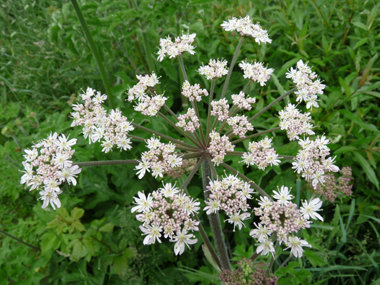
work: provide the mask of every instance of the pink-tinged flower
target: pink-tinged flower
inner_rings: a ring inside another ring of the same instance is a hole
[[[269,69],[264,67],[263,64],[264,63],[256,62],[253,64],[247,63],[243,61],[239,65],[244,72],[244,78],[252,80],[252,81],[260,83],[261,86],[266,86],[265,82],[269,80],[271,75],[274,71],[274,69],[270,68]]]
[[[185,208],[188,215],[190,215],[197,212],[200,209],[199,204],[200,206],[200,202],[195,200],[192,198],[188,198],[186,202],[183,204],[185,204],[184,207]]]
[[[251,230],[249,234],[254,238],[258,239],[259,242],[263,242],[266,241],[271,234],[272,232],[265,226],[267,225],[263,225],[260,223],[258,224],[254,223],[257,229],[255,229]]]
[[[250,213],[244,213],[240,214],[240,210],[239,212],[236,212],[227,219],[225,220],[234,225],[234,230],[232,231],[235,231],[235,227],[238,226],[240,231],[243,225],[244,226],[245,226],[243,222],[245,220],[250,218]]]
[[[190,250],[190,248],[189,244],[194,244],[198,241],[193,234],[187,234],[187,230],[183,230],[179,232],[178,231],[176,236],[174,236],[173,240],[170,241],[175,242],[174,249],[175,255],[180,255],[184,252],[185,248],[185,244]],[[194,238],[196,239],[191,239]]]
[[[289,246],[284,250],[291,248],[291,254],[298,258],[302,257],[303,253],[303,251],[302,247],[310,247],[311,249],[311,246],[307,241],[299,239],[298,237],[289,237],[287,245]]]
[[[20,184],[22,184],[26,183],[28,185],[30,180],[33,179],[33,166],[27,163],[28,162],[23,162],[23,163],[25,170],[26,171],[21,171],[25,173],[21,178],[21,180]]]
[[[50,204],[55,211],[55,207],[54,204],[59,208],[61,207],[61,203],[58,197],[59,192],[58,194],[56,191],[43,190],[45,191],[40,191],[40,195],[41,195],[40,199],[44,201],[42,207],[43,208],[45,208]]]
[[[249,16],[244,17],[246,18],[242,18],[238,19],[234,17],[228,21],[224,21],[221,25],[225,31],[234,31],[238,32],[241,36],[248,36],[253,37],[258,44],[263,43],[271,43],[272,41],[273,40],[269,39],[267,31],[261,28],[262,27],[258,24],[253,24],[253,23]]]
[[[252,108],[251,104],[253,104],[256,102],[256,98],[245,98],[245,96],[244,92],[241,91],[237,96],[236,94],[231,96],[233,101],[233,105],[237,106],[240,109],[251,110]]]
[[[202,210],[206,211],[206,214],[209,215],[218,211],[219,211],[220,207],[220,201],[216,200],[212,200],[210,201],[205,201],[205,202],[207,206]]]
[[[146,198],[145,194],[139,191],[138,194],[139,198],[135,197],[134,198],[134,199],[137,204],[137,206],[136,206],[131,209],[131,213],[138,211],[139,213],[144,212],[146,212],[150,210],[153,204],[153,196],[152,198],[150,192]]]
[[[143,244],[146,245],[153,244],[157,241],[156,240],[160,243],[161,243],[161,240],[159,239],[161,236],[160,232],[162,231],[162,227],[157,225],[150,226],[148,225],[142,226],[144,225],[140,225],[139,227],[144,234],[147,235],[144,239]]]
[[[199,102],[202,100],[202,95],[204,96],[208,96],[208,93],[206,89],[201,89],[199,84],[191,85],[190,85],[189,81],[186,80],[183,84],[182,87],[182,92],[181,94],[189,99],[190,102],[193,102],[195,100]]]
[[[36,148],[31,149],[33,150],[27,149],[23,150],[25,151],[26,155],[24,155],[24,159],[25,158],[27,162],[31,162],[35,160],[37,158],[38,154],[38,152]]]
[[[267,255],[269,253],[273,254],[275,251],[274,247],[273,246],[273,242],[269,240],[263,240],[260,245],[257,247],[256,252],[258,254],[263,255]]]
[[[273,191],[275,195],[272,197],[278,200],[282,205],[288,203],[290,199],[291,200],[293,199],[293,195],[290,194],[290,191],[288,187],[282,186],[281,185],[281,189],[277,192],[278,191]]]
[[[211,80],[213,79],[220,78],[228,73],[228,69],[226,68],[227,62],[226,60],[221,61],[218,59],[219,60],[210,59],[209,64],[204,66],[201,66],[198,70],[199,73],[206,76],[207,80]]]
[[[60,179],[62,182],[66,180],[68,184],[72,183],[75,187],[77,183],[76,179],[76,175],[80,173],[82,169],[80,169],[78,165],[74,165],[74,166],[67,168],[63,168],[62,171],[59,171]]]
[[[310,219],[310,218],[314,219],[318,219],[322,221],[323,221],[323,219],[321,215],[317,213],[317,211],[321,211],[322,202],[319,198],[315,198],[311,200],[309,201],[311,202],[306,201],[302,202],[302,206],[300,209],[300,210],[302,214],[306,219]]]
[[[180,39],[180,37],[176,37],[174,42],[172,42],[170,37],[168,35],[168,37],[164,39],[160,39],[160,48],[158,52],[158,56],[157,60],[162,61],[168,54],[169,58],[173,58],[178,56],[185,52],[188,52],[193,55],[195,53],[194,50],[195,47],[192,44],[196,35],[195,33],[192,34],[183,34]]]
[[[177,126],[184,128],[185,131],[190,131],[188,132],[194,133],[196,129],[198,129],[200,126],[199,120],[194,109],[189,107],[187,113],[178,117],[178,122],[176,123],[176,127]]]

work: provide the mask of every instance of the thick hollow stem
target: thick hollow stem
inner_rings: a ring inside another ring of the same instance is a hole
[[[262,195],[267,197],[268,199],[272,201],[273,200],[264,190],[251,180],[243,174],[239,172],[230,166],[224,163],[219,164],[221,165],[228,170],[237,175],[242,179],[247,182],[256,190]]]
[[[236,144],[247,139],[253,138],[257,136],[259,136],[263,134],[272,132],[277,131],[281,129],[280,127],[278,127],[264,131],[248,136],[247,136],[244,138],[243,138],[236,140],[232,141],[231,144]]]
[[[249,119],[249,122],[253,121],[255,119],[278,102],[285,98],[287,96],[291,94],[298,89],[294,88],[282,95],[278,98],[266,106],[266,107],[259,111],[259,112]]]
[[[184,142],[170,137],[160,133],[152,130],[148,128],[142,126],[134,123],[131,124],[136,128],[138,128],[140,129],[151,133],[168,140],[174,143],[185,146],[186,147],[193,148],[195,147],[191,145]]]
[[[115,107],[114,98],[111,89],[105,70],[103,63],[96,45],[95,44],[92,37],[86,22],[83,16],[80,8],[77,2],[77,0],[71,0],[72,3],[74,7],[74,9],[80,22],[83,30],[91,49],[93,56],[94,56],[97,63],[106,92],[109,100],[110,106],[113,110]]]
[[[235,51],[233,58],[231,62],[227,76],[223,89],[221,96],[221,100],[222,99],[226,96],[225,95],[229,82],[233,69],[234,65],[241,47],[244,40],[244,37],[241,37]]]
[[[231,270],[231,267],[226,247],[224,241],[223,234],[219,217],[218,213],[214,214],[210,214],[209,217],[210,222],[217,250],[221,263],[223,270]],[[212,177],[211,169],[208,161],[206,159],[202,165],[203,188],[205,195],[205,199],[209,198],[208,197],[207,188]]]
[[[111,160],[109,161],[97,161],[79,162],[73,163],[73,165],[77,165],[81,167],[86,166],[95,166],[110,165],[114,165],[133,164],[139,164],[139,161],[135,160]]]

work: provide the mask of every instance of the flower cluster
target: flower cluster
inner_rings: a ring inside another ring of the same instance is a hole
[[[313,80],[317,78],[317,74],[311,70],[311,68],[300,59],[297,63],[296,70],[291,67],[288,73],[286,73],[286,78],[290,78],[296,85],[297,90],[299,90],[294,93],[298,96],[296,100],[300,102],[305,101],[307,109],[314,107],[318,108],[319,106],[317,102],[317,94],[323,94],[323,90],[325,86],[319,79]]]
[[[338,172],[342,175],[337,179],[333,173],[328,173],[324,176],[324,180],[325,180],[323,184],[318,184],[315,189],[315,193],[321,195],[327,200],[333,203],[339,194],[347,196],[352,196],[352,190],[353,184],[350,184],[352,179],[353,179],[352,175],[352,171],[350,167],[344,167]],[[312,188],[312,184],[309,180],[308,186]]]
[[[262,27],[258,24],[253,24],[253,23],[249,16],[244,17],[246,18],[242,18],[238,19],[234,17],[228,21],[224,21],[221,25],[226,31],[234,31],[238,32],[241,36],[249,36],[253,37],[258,44],[263,43],[271,43],[272,41],[273,40],[269,39],[267,31],[261,28]]]
[[[227,152],[231,152],[233,151],[235,146],[231,144],[231,143],[226,135],[220,136],[219,132],[212,131],[210,134],[210,145],[208,148],[208,150],[212,158],[212,162],[218,166],[221,162],[222,164],[225,156],[226,156]]]
[[[267,197],[260,196],[259,207],[254,208],[254,214],[260,218],[260,224],[253,223],[257,227],[251,231],[250,235],[261,243],[256,250],[257,253],[263,255],[274,252],[273,242],[270,235],[274,234],[280,245],[284,243],[291,249],[291,253],[296,257],[301,257],[303,252],[302,246],[312,247],[307,242],[293,236],[296,233],[301,229],[309,228],[311,221],[308,219],[319,219],[323,221],[323,218],[317,213],[322,205],[322,201],[318,198],[312,199],[310,202],[304,201],[299,211],[297,205],[291,202],[293,198],[288,187],[283,186],[278,191],[274,191],[274,197],[277,201],[272,201]]]
[[[84,138],[89,138],[89,143],[101,141],[102,139],[102,151],[107,153],[116,145],[118,149],[128,150],[132,148],[130,139],[127,136],[130,131],[135,129],[125,116],[122,115],[119,109],[111,110],[109,115],[107,112],[100,104],[106,100],[107,96],[90,88],[87,88],[86,92],[80,95],[85,102],[85,104],[74,104],[73,107],[74,112],[70,113],[74,119],[71,125],[72,127],[77,126],[84,126],[83,129]]]
[[[229,116],[229,108],[228,101],[225,99],[221,99],[217,101],[212,101],[211,104],[212,108],[211,113],[212,116],[218,116],[218,120],[221,121],[222,121],[226,120]]]
[[[251,110],[252,108],[251,104],[253,104],[256,102],[256,98],[245,98],[245,96],[244,92],[241,91],[238,95],[236,94],[232,95],[233,105],[238,106],[236,107],[240,109]]]
[[[339,171],[339,168],[333,164],[334,159],[330,158],[325,158],[331,153],[327,145],[330,141],[323,136],[314,140],[307,138],[304,140],[299,140],[298,142],[302,149],[298,153],[295,158],[295,162],[293,162],[293,168],[298,173],[302,173],[302,177],[304,177],[306,181],[312,181],[312,185],[315,189],[319,183],[323,184],[325,181],[325,172],[335,172]]]
[[[136,85],[129,89],[128,94],[128,101],[131,102],[135,99],[142,99],[147,97],[148,96],[146,92],[149,87],[154,87],[155,85],[160,83],[156,74],[153,72],[151,76],[147,75],[141,76],[143,75],[138,75],[136,76],[139,81]]]
[[[25,184],[30,187],[30,191],[35,189],[40,190],[40,199],[44,200],[42,208],[48,207],[49,202],[54,210],[56,205],[59,209],[61,205],[58,195],[62,193],[59,187],[64,181],[75,186],[77,182],[75,178],[82,170],[76,165],[73,165],[71,159],[74,152],[76,151],[71,149],[71,147],[76,144],[76,139],[67,140],[69,139],[63,134],[58,137],[58,133],[54,133],[49,135],[47,139],[42,140],[32,146],[32,150],[29,149],[25,150],[26,154],[24,156],[25,160],[23,164],[25,168],[24,174],[21,179],[21,184]]]
[[[174,251],[176,255],[181,255],[185,249],[185,245],[189,247],[189,244],[194,244],[198,241],[193,234],[188,234],[189,231],[198,231],[198,221],[191,216],[198,211],[200,202],[194,200],[185,194],[180,192],[177,187],[173,186],[171,183],[167,183],[161,188],[146,196],[143,192],[138,192],[139,198],[134,197],[137,206],[133,207],[131,211],[140,213],[136,215],[137,220],[144,223],[140,227],[141,231],[146,235],[143,242],[144,245],[154,244],[157,241],[161,243],[160,237],[169,238],[169,242],[175,242]]]
[[[284,110],[279,111],[280,118],[280,122],[279,127],[280,125],[281,130],[286,130],[288,138],[292,141],[296,139],[298,140],[300,135],[306,133],[310,135],[316,134],[312,131],[313,125],[309,123],[311,120],[310,113],[303,114],[297,109],[295,105],[289,103]]]
[[[208,93],[206,89],[201,89],[199,84],[192,85],[186,80],[183,84],[182,88],[182,92],[181,94],[189,99],[190,102],[193,102],[195,100],[199,102],[203,99],[202,98],[201,95],[206,96],[208,96]]]
[[[198,71],[201,75],[205,75],[208,80],[217,79],[215,78],[220,78],[228,73],[228,69],[226,68],[227,62],[226,60],[221,60],[223,61],[218,60],[210,59],[209,64],[204,66],[199,67]]]
[[[266,138],[258,142],[249,142],[249,152],[245,152],[242,156],[243,162],[248,165],[257,165],[259,169],[263,170],[269,165],[278,165],[280,162],[278,155],[273,148],[271,143],[272,139]]]
[[[199,120],[194,109],[191,108],[190,107],[185,115],[180,115],[178,118],[178,122],[176,123],[176,127],[177,126],[184,128],[185,131],[190,131],[188,132],[194,133],[196,129],[198,129],[200,126]]]
[[[243,181],[237,177],[232,175],[228,175],[220,181],[216,180],[209,183],[207,190],[211,192],[209,195],[209,199],[205,202],[207,206],[204,209],[208,215],[215,213],[220,210],[224,210],[229,217],[226,221],[234,225],[234,230],[237,225],[240,230],[244,224],[243,221],[250,217],[250,213],[247,212],[250,207],[247,200],[252,198],[251,194],[255,193],[254,192],[249,183]]]
[[[157,114],[161,108],[161,107],[165,105],[165,101],[169,98],[162,96],[164,95],[156,95],[152,97],[147,96],[143,98],[141,98],[136,106],[134,106],[134,110],[141,112],[143,115],[152,117],[153,116],[157,115]]]
[[[160,39],[160,48],[158,52],[158,60],[161,61],[166,57],[164,56],[168,55],[170,59],[178,56],[185,52],[188,52],[193,55],[195,53],[194,50],[195,47],[192,44],[196,35],[195,33],[191,34],[185,34],[180,37],[176,37],[174,42],[172,42],[170,36],[164,39]]]
[[[243,62],[239,63],[239,67],[244,71],[244,78],[252,80],[252,81],[260,83],[261,86],[266,86],[265,82],[269,80],[271,75],[274,71],[275,70],[271,68],[267,68],[263,66],[263,63],[257,62],[253,64],[247,63],[243,61]]]
[[[178,156],[175,152],[175,145],[171,143],[166,144],[159,142],[161,141],[153,136],[147,140],[147,146],[150,150],[142,153],[141,160],[139,164],[134,169],[139,170],[137,173],[139,179],[142,179],[146,172],[150,172],[152,169],[152,175],[156,178],[158,176],[163,177],[163,173],[169,175],[176,172],[176,168],[182,167],[182,158]]]
[[[249,260],[249,259],[244,258],[237,262],[239,268],[234,271],[224,270],[219,277],[224,284],[229,285],[242,285],[240,284],[249,285],[276,285],[278,279],[272,272],[269,276],[265,270],[260,269],[257,263]]]
[[[231,117],[227,119],[227,124],[232,127],[232,131],[234,135],[239,135],[240,138],[244,138],[247,131],[252,131],[253,129],[253,127],[249,121],[248,123],[247,117],[244,115],[240,116],[237,116]]]

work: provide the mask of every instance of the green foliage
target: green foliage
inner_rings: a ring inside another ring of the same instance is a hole
[[[280,252],[273,269],[281,284],[379,284],[380,242],[380,204],[378,163],[380,159],[379,133],[380,115],[379,101],[380,93],[378,53],[380,49],[380,5],[375,1],[230,1],[182,0],[160,1],[135,1],[79,1],[80,6],[100,55],[118,105],[132,120],[143,121],[141,114],[130,114],[130,105],[123,103],[126,90],[136,82],[135,74],[154,71],[162,77],[160,89],[170,98],[167,103],[177,113],[183,111],[180,93],[181,79],[178,62],[168,60],[157,63],[155,55],[160,38],[177,35],[186,30],[197,33],[195,56],[184,56],[189,77],[195,77],[206,89],[211,84],[196,74],[197,67],[215,57],[231,60],[236,44],[236,38],[220,29],[220,24],[230,16],[250,16],[268,30],[274,44],[258,46],[249,41],[243,46],[238,60],[260,60],[275,68],[275,75],[265,88],[252,84],[247,91],[258,100],[257,108],[245,114],[253,115],[291,87],[284,77],[285,72],[300,59],[308,61],[328,86],[326,94],[320,97],[320,108],[312,111],[317,133],[324,133],[331,138],[331,147],[340,167],[352,166],[354,178],[354,199],[341,198],[341,207],[324,203],[324,223],[317,223],[301,234],[314,248],[304,252],[304,258],[288,261],[289,251]],[[145,150],[143,146],[136,143],[130,153],[101,153],[99,145],[89,144],[80,136],[80,130],[70,128],[70,105],[76,102],[78,91],[89,86],[104,92],[100,72],[71,3],[67,1],[3,1],[0,7],[1,52],[0,63],[0,204],[0,284],[196,284],[217,284],[219,274],[207,260],[199,246],[179,259],[167,244],[144,246],[135,216],[130,213],[133,197],[139,191],[157,189],[159,183],[149,178],[137,180],[131,166],[94,167],[83,169],[76,187],[64,187],[63,207],[57,211],[43,210],[35,195],[19,184],[23,159],[22,151],[51,132],[62,132],[78,138],[75,161],[118,159],[128,159]],[[297,176],[291,170],[291,163],[283,162],[280,167],[264,171],[242,167],[234,156],[229,162],[269,192],[279,185],[293,186],[294,196]],[[224,231],[234,260],[250,257],[256,247],[249,235],[249,227],[233,233],[231,225],[225,225]],[[277,126],[277,116],[281,106],[277,104],[254,122],[258,132]],[[279,153],[292,154],[297,146],[279,134],[273,134],[275,146]],[[240,74],[234,72],[227,93],[227,99],[244,87]],[[166,134],[175,134],[174,130],[154,119],[151,128]],[[200,180],[196,179],[188,190],[200,196]],[[309,199],[312,194],[302,185],[300,199]],[[220,93],[223,81],[216,83],[216,92]],[[270,261],[261,257],[258,261],[266,264]],[[205,215],[206,232],[211,235]],[[248,146],[242,143],[238,145],[241,151]],[[27,246],[13,238],[21,239]]]

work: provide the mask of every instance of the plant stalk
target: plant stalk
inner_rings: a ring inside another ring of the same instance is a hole
[[[209,215],[209,219],[211,226],[217,250],[223,270],[231,270],[231,267],[226,247],[224,241],[223,234],[219,217],[219,213],[214,213]],[[209,198],[208,197],[207,188],[212,177],[211,169],[208,161],[206,159],[202,164],[202,168],[203,188],[205,195],[205,199]]]
[[[109,81],[107,77],[103,63],[96,45],[95,44],[92,37],[86,22],[83,16],[79,6],[77,0],[71,0],[78,18],[81,24],[82,28],[84,32],[91,49],[93,56],[94,56],[98,66],[102,79],[104,86],[106,90],[107,96],[109,100],[110,107],[113,109],[115,108],[114,96],[113,96]]]

